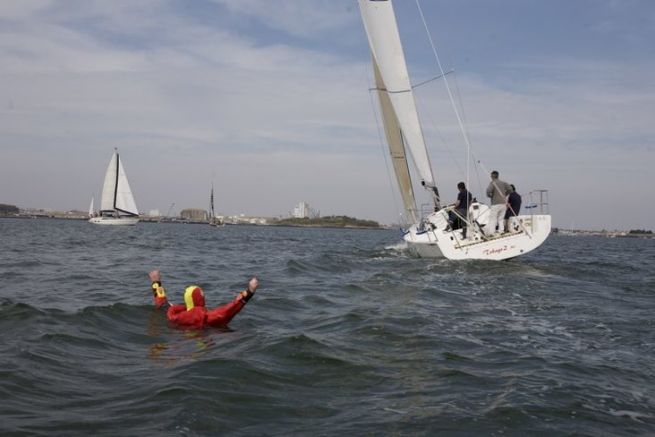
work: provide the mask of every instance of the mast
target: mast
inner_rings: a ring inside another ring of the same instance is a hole
[[[210,196],[210,224],[214,224],[215,219],[214,200],[214,190],[213,181],[212,184]]]
[[[116,148],[115,147],[116,162],[115,181],[114,186],[113,203],[113,209],[118,211],[117,203],[116,205],[117,199],[118,186],[119,178],[120,158]]]

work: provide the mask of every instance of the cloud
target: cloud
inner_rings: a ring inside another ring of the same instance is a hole
[[[354,1],[349,3],[345,2],[336,2],[332,0],[315,0],[311,1],[297,0],[272,2],[255,0],[213,0],[214,2],[223,6],[233,13],[254,18],[262,25],[281,31],[290,35],[299,36],[306,38],[319,38],[324,33],[344,28],[358,18],[353,12],[357,7]]]
[[[4,25],[0,31],[0,71],[4,85],[0,92],[0,202],[65,209],[85,209],[91,193],[98,193],[113,146],[121,150],[139,208],[166,211],[173,201],[179,207],[204,207],[212,178],[215,182],[221,212],[274,215],[286,213],[301,199],[325,213],[342,213],[392,223],[397,215],[386,172],[383,151],[371,107],[369,59],[358,15],[346,2],[266,2],[217,0],[200,11],[180,10],[178,5],[159,0],[126,4],[100,1],[58,2],[5,2],[0,7]],[[484,166],[472,173],[477,194],[486,183],[486,170],[497,169],[526,194],[532,188],[549,188],[556,225],[570,224],[569,218],[585,228],[648,227],[647,219],[654,211],[627,217],[624,210],[607,208],[618,201],[640,206],[643,195],[633,186],[652,186],[655,182],[648,166],[653,156],[655,84],[652,78],[653,62],[602,61],[560,56],[533,55],[516,58],[491,75],[457,73],[456,88],[465,104],[463,113],[475,151]],[[464,146],[441,83],[417,89],[417,98],[442,195],[446,199],[456,196],[455,184],[464,177]],[[361,42],[326,47],[322,38],[334,34],[357,35]],[[205,10],[222,14],[220,27],[201,16]],[[419,71],[417,76],[430,77],[432,73]],[[582,199],[591,206],[581,209]]]

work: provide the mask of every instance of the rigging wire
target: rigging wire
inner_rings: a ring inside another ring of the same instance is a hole
[[[472,157],[475,168],[476,177],[481,194],[484,187],[478,171],[478,166],[487,173],[489,173],[480,160],[475,154],[467,131],[465,127],[466,122],[465,118],[464,107],[462,100],[456,75],[453,75],[459,104],[459,111],[453,96],[449,82],[444,71],[439,57],[436,48],[434,41],[428,27],[420,4],[420,0],[416,0],[417,7],[429,41],[438,67],[445,84],[446,89],[452,106],[454,111],[463,137],[467,148],[466,179],[467,186],[470,186],[470,175],[471,159]]]
[[[473,169],[474,169],[478,187],[480,193],[484,193],[482,180],[479,173],[479,168],[481,165],[481,161],[477,159],[474,150],[472,143],[471,142],[470,154],[473,159]],[[457,99],[462,115],[465,125],[467,124],[466,115],[464,107],[462,96],[456,74],[453,78]],[[467,180],[467,184],[469,184],[470,180]]]
[[[432,128],[436,131],[440,139],[444,145],[446,150],[460,173],[463,173],[460,163],[456,157],[454,152],[449,143],[443,135],[441,131],[435,121],[436,118],[432,115],[429,105],[424,105],[421,96],[416,93],[415,96],[416,100],[420,103],[421,108],[425,108],[420,112],[425,112]]]
[[[416,0],[416,4],[423,24],[431,46],[439,71],[443,78],[450,101],[454,111],[467,148],[466,180],[469,181],[470,177],[469,170],[470,172],[470,153],[471,145],[461,117],[453,97],[448,80],[446,76],[436,49],[435,44],[426,22],[419,0]]]

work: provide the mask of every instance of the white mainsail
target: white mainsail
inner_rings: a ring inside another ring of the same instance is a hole
[[[115,151],[106,170],[101,197],[101,203],[100,207],[101,211],[114,211],[114,197],[117,181],[117,167],[118,153]]]
[[[94,197],[92,197],[89,209],[89,214],[88,212],[89,217],[93,217],[95,212],[94,209]]]
[[[105,175],[101,201],[101,211],[112,211],[116,210],[124,213],[128,215],[138,215],[138,210],[127,179],[124,168],[117,151],[115,151],[111,159]]]
[[[434,178],[417,112],[416,106],[402,47],[393,8],[391,1],[381,1],[359,0],[360,9],[376,69],[379,74],[380,83],[376,84],[380,94],[386,94],[393,109],[394,114],[419,175],[428,187],[435,187]]]

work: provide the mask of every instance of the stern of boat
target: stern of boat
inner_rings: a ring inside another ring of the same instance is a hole
[[[443,257],[454,260],[472,259],[501,260],[512,258],[528,253],[541,245],[551,232],[551,215],[521,215],[510,219],[508,232],[495,236],[487,236],[484,232],[484,227],[482,223],[475,223],[467,228],[467,238],[463,238],[462,229],[450,230],[448,226],[447,209],[443,209],[431,214],[419,223],[411,226],[404,236],[410,251],[421,257],[439,258]]]

